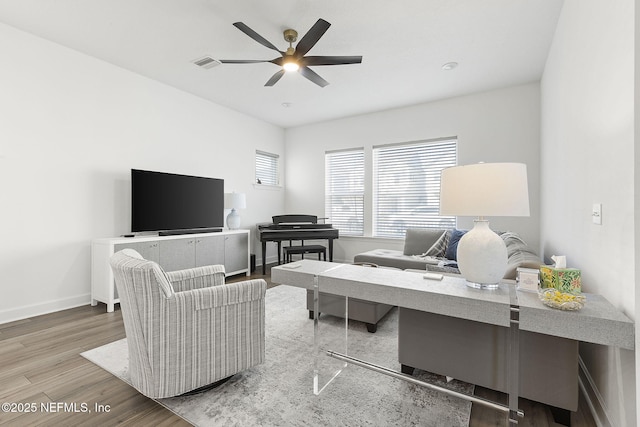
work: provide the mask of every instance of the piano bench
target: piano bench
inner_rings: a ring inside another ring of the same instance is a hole
[[[304,259],[304,254],[314,253],[318,253],[318,260],[321,260],[321,253],[324,258],[324,261],[326,261],[326,247],[321,245],[303,245],[301,246],[292,246],[284,247],[283,250],[285,262],[291,262],[292,260],[291,255],[296,254],[301,254]]]

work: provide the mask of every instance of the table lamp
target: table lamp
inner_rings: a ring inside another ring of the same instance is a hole
[[[479,163],[471,165],[452,167],[443,170],[441,176],[440,215],[473,216],[479,217],[474,221],[474,227],[463,236],[458,243],[457,254],[458,267],[462,276],[466,279],[468,286],[485,289],[496,289],[507,268],[507,248],[502,238],[489,228],[489,221],[483,218],[489,216],[529,216],[529,201],[526,164],[517,163]]]
[[[242,209],[246,208],[246,197],[244,193],[239,193],[234,192],[230,193],[225,193],[225,209],[232,209],[226,219],[227,226],[230,230],[234,230],[239,228],[241,220],[241,216],[237,213],[236,209]]]

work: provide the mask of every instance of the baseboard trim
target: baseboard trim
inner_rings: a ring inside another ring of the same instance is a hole
[[[608,411],[603,399],[582,359],[579,356],[579,375],[578,379],[579,383],[579,387],[589,408],[595,422],[598,427],[612,427],[613,425],[609,416]]]
[[[90,304],[91,299],[89,294],[84,294],[82,295],[50,301],[45,303],[19,307],[0,311],[0,324],[7,323],[46,314]]]

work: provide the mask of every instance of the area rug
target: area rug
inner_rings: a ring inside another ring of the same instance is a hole
[[[313,395],[313,321],[308,318],[305,290],[287,286],[278,286],[268,290],[266,297],[266,363],[237,374],[219,388],[195,395],[156,400],[162,405],[195,426],[436,426],[468,426],[471,403],[433,391],[350,364],[320,395]],[[364,324],[357,322],[349,322],[349,354],[360,357],[389,368],[399,370],[397,359],[397,308],[379,322],[376,334],[369,334]],[[129,384],[127,342],[123,339],[83,353],[84,357]],[[416,378],[428,381],[465,393],[473,393],[473,385],[457,381],[447,383],[444,377],[416,370]],[[344,337],[344,320],[321,315],[323,332],[327,336]]]

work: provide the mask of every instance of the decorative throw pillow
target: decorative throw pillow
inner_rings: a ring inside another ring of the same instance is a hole
[[[453,229],[449,241],[447,248],[445,252],[445,258],[452,260],[457,260],[457,249],[459,241],[462,237],[469,230],[463,230]]]
[[[513,232],[503,232],[500,236],[505,243],[508,252],[508,256],[510,256],[517,252],[520,252],[528,249],[527,245],[522,239],[519,235]]]
[[[448,231],[445,230],[435,243],[423,254],[424,256],[439,257],[444,257],[445,251],[447,247],[448,240]]]
[[[428,228],[421,229],[418,228],[414,229],[408,229],[406,230],[403,254],[406,255],[420,255],[425,253],[442,235],[442,229],[426,229]]]

